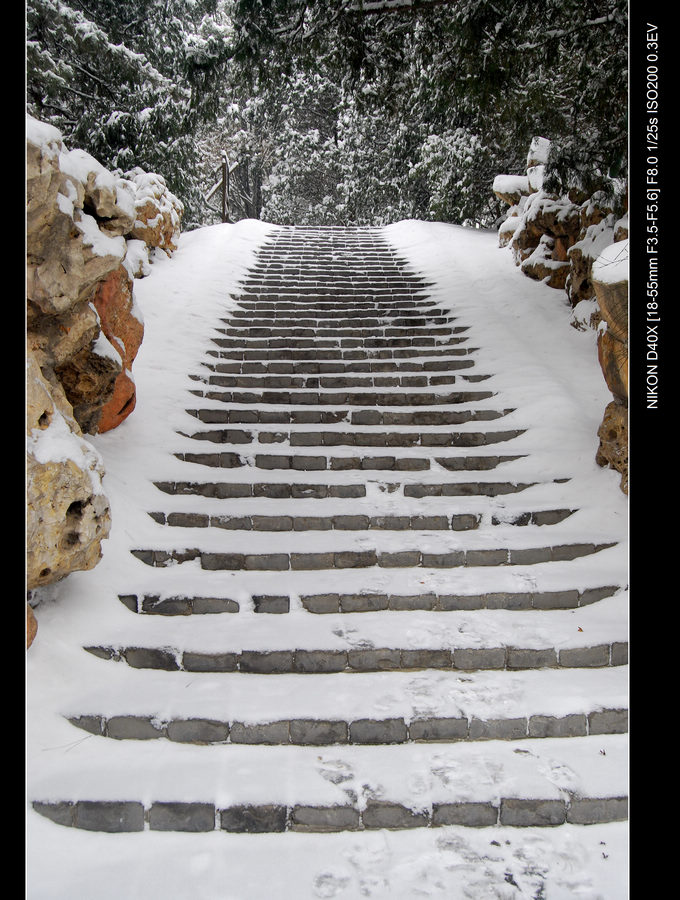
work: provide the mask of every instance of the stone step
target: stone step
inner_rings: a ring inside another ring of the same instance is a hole
[[[207,355],[223,359],[248,360],[274,360],[278,361],[289,360],[321,361],[330,360],[386,360],[390,361],[416,358],[425,359],[433,357],[466,356],[475,353],[479,348],[455,347],[448,347],[444,349],[431,349],[400,348],[373,351],[350,349],[287,349],[263,351],[260,349],[224,349],[220,351],[207,351]],[[455,343],[464,343],[465,339],[461,339]]]
[[[178,452],[173,455],[182,461],[210,467],[231,469],[249,466],[265,470],[329,471],[430,471],[433,463],[448,471],[489,471],[505,463],[521,459],[522,455],[438,457],[432,460],[428,457],[415,457],[391,455],[371,456],[337,456],[290,454],[272,454],[256,453],[252,458],[233,451],[223,451],[210,453],[188,452]]]
[[[378,318],[357,317],[331,318],[303,316],[286,318],[286,314],[276,315],[272,313],[269,317],[241,314],[243,318],[235,317],[220,320],[229,329],[235,329],[238,334],[251,329],[265,329],[270,333],[275,329],[311,329],[318,335],[330,329],[343,333],[348,330],[353,332],[379,329],[381,333],[387,328],[417,330],[432,328],[446,328],[447,332],[436,333],[449,333],[451,323],[456,322],[458,318],[439,316],[402,318],[389,316]],[[215,330],[223,331],[221,327]]]
[[[194,395],[227,403],[252,404],[303,405],[328,406],[345,406],[416,407],[476,403],[496,396],[494,391],[474,391],[470,390],[440,393],[422,391],[398,392],[349,392],[340,390],[332,392],[274,390],[262,392],[193,390]]]
[[[242,338],[211,338],[212,343],[221,348],[230,348],[255,349],[276,348],[296,350],[317,348],[317,349],[358,349],[407,348],[411,351],[415,348],[442,348],[460,343],[460,338],[429,337],[420,335],[399,337],[378,337],[356,338],[352,337],[318,338],[311,335],[306,338],[275,337],[264,339],[255,337],[246,339]]]
[[[271,532],[300,531],[370,531],[378,530],[397,531],[422,531],[439,530],[463,531],[479,529],[482,518],[480,514],[456,513],[445,515],[383,515],[343,514],[322,516],[272,515],[245,514],[241,515],[225,514],[211,515],[201,512],[165,512],[156,511],[148,513],[157,524],[172,527],[207,528]],[[572,515],[576,511],[569,509],[553,509],[522,513],[511,522],[492,517],[492,525],[539,526],[557,524]]]
[[[385,284],[410,289],[428,290],[435,286],[432,280],[411,268],[405,260],[381,252],[357,255],[356,260],[340,259],[338,255],[332,260],[320,255],[308,257],[296,256],[273,251],[265,256],[258,256],[245,274],[232,284],[248,287],[251,283],[272,280],[288,286],[311,283],[333,284],[338,282],[361,285],[370,289],[373,285],[381,286]]]
[[[358,718],[352,720],[296,718],[259,722],[213,718],[171,719],[160,723],[155,714],[139,715],[121,714],[107,718],[97,713],[82,714],[68,720],[74,725],[89,733],[117,740],[142,740],[165,739],[180,743],[211,744],[320,746],[337,745],[382,745],[452,741],[513,740],[586,736],[590,734],[618,734],[627,732],[627,710],[605,708],[587,716],[581,713],[558,717],[542,715],[487,720],[428,716],[408,722],[402,717],[378,719]]]
[[[521,591],[488,592],[481,594],[443,594],[432,592],[407,595],[364,591],[353,593],[302,594],[299,599],[302,607],[306,612],[317,615],[365,613],[381,610],[404,611],[458,612],[466,610],[495,609],[519,611],[530,610],[578,609],[617,593],[618,587],[610,585],[581,590]],[[125,607],[136,614],[170,616],[205,615],[238,613],[241,609],[240,602],[230,597],[221,596],[209,597],[151,594],[125,594],[118,597]],[[251,594],[247,602],[254,614],[288,614],[291,610],[291,596],[279,594]]]
[[[193,440],[224,444],[249,444],[255,442],[262,444],[285,443],[291,447],[308,446],[335,446],[426,447],[476,447],[509,441],[525,433],[523,429],[489,432],[403,432],[399,431],[381,432],[366,432],[358,431],[340,432],[335,430],[278,432],[260,430],[252,431],[241,429],[216,429],[183,435]]]
[[[153,652],[158,668],[178,669],[182,653],[206,654],[212,668],[220,662],[233,667],[244,650],[248,666],[257,658],[267,673],[275,673],[280,662],[286,670],[317,665],[346,671],[363,666],[395,672],[402,667],[424,669],[512,670],[549,668],[601,668],[624,664],[627,658],[626,595],[617,584],[602,582],[603,559],[583,557],[546,566],[511,570],[503,566],[476,572],[472,580],[464,572],[423,574],[414,570],[403,570],[397,584],[378,570],[347,570],[341,579],[324,579],[314,572],[260,572],[244,570],[227,579],[218,572],[203,572],[199,581],[195,572],[179,568],[147,570],[148,575],[131,567],[128,592],[121,578],[117,598],[120,615],[108,633],[94,627],[81,635],[84,646],[112,648],[100,654],[107,659],[116,658],[116,647],[145,648]],[[228,627],[216,628],[214,615],[228,614]],[[265,624],[276,614],[276,625]],[[148,616],[154,619],[153,627],[146,623]],[[140,654],[132,654],[132,665]]]
[[[261,362],[203,363],[206,367],[218,373],[242,375],[274,375],[289,374],[344,375],[356,373],[375,373],[398,372],[418,373],[435,371],[440,372],[447,372],[470,368],[475,365],[474,360],[457,358],[448,360],[435,360],[416,363],[387,361],[379,362],[355,362],[343,363],[339,361],[331,363],[327,362]]]
[[[228,325],[239,326],[264,326],[272,324],[297,326],[308,322],[311,327],[317,324],[333,327],[354,327],[358,324],[366,325],[370,327],[378,327],[387,323],[407,327],[419,324],[445,324],[458,320],[443,308],[421,310],[417,307],[407,312],[399,309],[376,310],[375,306],[368,306],[350,311],[337,309],[334,305],[328,304],[329,308],[311,312],[307,306],[289,310],[285,305],[280,308],[264,308],[260,310],[250,307],[231,310],[229,316],[218,320]]]
[[[107,773],[107,788],[82,793],[77,770],[82,755],[77,748],[58,763],[61,798],[39,800],[40,779],[28,798],[37,812],[59,825],[102,832],[168,831],[254,833],[363,831],[464,826],[554,827],[564,823],[578,825],[621,821],[627,816],[626,736],[616,734],[520,742],[487,742],[481,751],[476,743],[383,745],[378,758],[372,746],[331,747],[230,745],[225,768],[225,746],[211,745],[201,748],[201,765],[190,769],[185,744],[164,741],[162,768],[157,765],[158,745],[153,741],[121,741],[112,759],[106,740],[99,744],[88,741],[88,760]],[[193,797],[189,802],[179,788],[190,779]],[[570,783],[562,787],[557,773],[569,773]]]
[[[334,318],[397,317],[448,315],[448,311],[431,298],[414,298],[410,300],[394,302],[387,300],[380,302],[374,302],[357,299],[351,303],[345,303],[340,306],[336,303],[327,301],[319,301],[315,303],[298,301],[293,298],[277,301],[264,299],[260,300],[239,298],[237,302],[239,307],[229,311],[230,316],[265,316],[278,315],[297,317]]]
[[[100,697],[86,687],[73,697],[72,706],[78,712],[65,714],[69,722],[91,734],[117,740],[167,740],[180,743],[274,745],[372,745],[499,740],[503,741],[622,734],[628,731],[626,666],[589,670],[557,669],[498,672],[484,671],[466,674],[442,671],[355,673],[351,695],[345,690],[346,680],[341,673],[321,674],[313,681],[301,674],[281,675],[274,680],[262,674],[205,673],[199,681],[184,682],[181,693],[174,688],[181,675],[163,670],[150,671],[142,676],[128,667],[116,672],[117,691],[102,714]],[[141,677],[145,677],[143,696],[134,691]]]
[[[311,649],[206,651],[167,647],[102,644],[86,646],[85,650],[101,659],[124,663],[136,669],[158,669],[166,671],[203,672],[225,672],[263,675],[340,673],[435,670],[448,671],[573,669],[625,666],[628,662],[628,641],[611,641],[606,643],[575,648],[505,646],[468,648],[464,647],[406,649],[392,646],[352,650]]]
[[[418,285],[411,288],[403,285],[381,288],[348,288],[341,292],[337,290],[333,284],[302,287],[285,282],[279,286],[250,284],[241,288],[237,297],[237,301],[256,300],[285,301],[291,299],[301,302],[315,303],[332,300],[337,306],[350,305],[357,301],[372,302],[412,302],[419,299],[427,299],[428,295]]]
[[[417,375],[358,375],[320,376],[300,377],[272,374],[266,376],[248,375],[233,375],[225,373],[208,376],[203,382],[214,386],[246,388],[286,388],[293,387],[306,389],[325,388],[338,389],[356,387],[374,388],[381,387],[431,387],[454,384],[461,382],[474,383],[487,380],[489,376],[459,374]]]
[[[446,326],[436,327],[395,327],[388,325],[372,328],[368,326],[330,327],[302,326],[293,325],[289,326],[235,327],[215,328],[216,333],[239,339],[245,345],[249,345],[252,339],[292,339],[292,344],[297,344],[298,339],[310,338],[320,343],[329,338],[349,339],[358,342],[352,346],[374,345],[372,339],[377,339],[383,342],[377,346],[390,346],[386,339],[412,339],[413,344],[422,343],[427,337],[435,337],[439,340],[447,336],[464,334],[467,328],[460,326],[452,327]]]
[[[532,547],[489,547],[422,550],[418,548],[391,550],[364,549],[326,550],[307,552],[279,548],[277,552],[262,553],[234,549],[229,552],[191,548],[133,549],[131,554],[150,567],[173,567],[183,563],[198,561],[201,569],[212,571],[295,571],[361,569],[376,567],[387,569],[400,568],[445,569],[463,567],[471,569],[492,566],[525,566],[573,559],[597,553],[615,546],[615,544],[582,542]]]
[[[166,494],[194,495],[222,499],[261,497],[273,499],[295,499],[358,498],[367,496],[366,483],[332,483],[246,482],[158,481],[153,484]],[[493,497],[521,492],[537,483],[495,482],[475,482],[437,484],[399,483],[387,483],[384,488],[388,493],[401,492],[406,497],[417,499],[436,496]]]
[[[465,424],[471,422],[494,421],[516,411],[513,409],[495,410],[491,409],[465,410],[419,410],[408,412],[374,409],[353,410],[285,409],[277,410],[252,408],[248,409],[227,409],[218,407],[202,409],[188,409],[187,412],[206,424],[319,424],[333,425],[346,422],[353,425],[370,426],[448,426]]]

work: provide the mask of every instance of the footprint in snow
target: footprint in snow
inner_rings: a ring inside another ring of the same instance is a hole
[[[319,774],[326,780],[334,784],[340,784],[354,780],[354,773],[351,766],[343,760],[323,760],[318,767]]]
[[[577,793],[579,789],[579,776],[568,765],[556,760],[547,760],[538,767],[538,772],[542,775],[552,784],[559,789],[565,791],[570,794]]]
[[[356,637],[357,629],[345,628],[340,627],[338,628],[332,629],[332,633],[336,636],[345,640],[352,649],[373,649],[375,645],[373,642],[365,638]]]
[[[345,875],[335,874],[326,872],[318,875],[314,878],[313,887],[315,897],[324,898],[332,898],[345,891],[350,882],[350,877]]]

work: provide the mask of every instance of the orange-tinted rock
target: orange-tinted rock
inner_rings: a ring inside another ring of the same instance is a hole
[[[37,632],[37,621],[30,605],[27,603],[27,650],[31,645]]]
[[[133,295],[133,282],[125,267],[121,266],[100,283],[95,294],[94,305],[100,317],[102,332],[121,357],[122,370],[115,380],[112,394],[102,409],[97,430],[102,433],[116,427],[134,410],[136,401],[135,386],[131,373],[132,365],[142,341],[144,329],[143,324],[136,314]]]

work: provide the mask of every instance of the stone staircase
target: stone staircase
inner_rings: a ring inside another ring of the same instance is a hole
[[[536,451],[521,407],[492,373],[479,368],[466,323],[432,300],[427,281],[409,269],[378,229],[298,228],[274,229],[216,331],[203,376],[195,378],[187,405],[197,424],[168,449],[187,473],[181,481],[158,474],[152,541],[135,548],[117,594],[130,617],[125,639],[84,647],[111,670],[108,696],[84,688],[65,718],[92,737],[90,794],[83,794],[82,772],[64,770],[60,796],[32,797],[34,809],[61,825],[96,831],[330,832],[463,825],[549,826],[614,822],[626,818],[625,769],[627,640],[616,541],[581,518],[571,477],[517,478]],[[592,781],[604,756],[610,765]],[[106,786],[125,782],[124,795]]]

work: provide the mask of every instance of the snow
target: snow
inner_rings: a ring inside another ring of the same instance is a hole
[[[629,267],[629,241],[626,239],[610,245],[602,251],[593,264],[592,271],[592,278],[601,283],[615,283],[628,281]]]
[[[82,235],[83,244],[89,247],[95,256],[104,257],[110,256],[120,261],[124,259],[126,252],[126,242],[124,236],[110,236],[100,229],[95,218],[83,212],[80,212],[74,220],[74,223]]]
[[[614,215],[609,215],[603,219],[600,223],[589,226],[586,230],[584,238],[576,243],[570,248],[569,252],[572,252],[575,248],[581,251],[584,257],[592,260],[596,260],[603,250],[613,243],[615,230],[614,223]]]
[[[440,671],[239,678],[233,674],[138,671],[82,651],[89,644],[211,649],[390,646],[497,646],[511,635],[518,646],[578,647],[627,638],[627,504],[616,472],[596,466],[597,431],[610,396],[600,370],[594,332],[573,329],[565,296],[520,274],[508,249],[497,248],[497,233],[413,220],[388,226],[382,231],[405,259],[433,283],[432,296],[470,326],[479,366],[500,395],[478,406],[513,408],[497,429],[527,428],[509,452],[522,454],[503,471],[509,479],[534,482],[571,477],[577,513],[559,525],[560,541],[618,541],[618,545],[583,561],[579,586],[569,580],[567,564],[551,563],[524,569],[506,566],[484,574],[495,590],[547,590],[617,584],[615,595],[581,609],[521,613],[521,621],[508,610],[475,610],[441,616],[397,611],[362,614],[360,625],[348,615],[303,615],[299,598],[306,593],[381,589],[420,594],[425,576],[431,591],[475,593],[473,570],[401,570],[397,587],[389,570],[347,570],[339,589],[337,572],[261,572],[255,579],[263,593],[291,593],[291,612],[284,616],[255,615],[239,573],[203,571],[194,563],[153,570],[130,556],[133,548],[167,545],[168,537],[147,511],[191,511],[197,498],[162,495],[153,480],[211,480],[211,473],[173,458],[193,443],[182,435],[208,429],[185,410],[205,401],[193,396],[218,320],[230,307],[258,245],[275,226],[249,220],[185,232],[174,255],[154,254],[146,276],[134,283],[134,299],[146,326],[136,363],[137,409],[117,429],[90,439],[106,470],[103,482],[113,521],[99,566],[37,592],[38,635],[27,655],[27,798],[118,797],[124,789],[138,799],[279,800],[345,802],[352,789],[361,801],[380,795],[417,807],[433,798],[563,795],[573,790],[615,796],[627,793],[626,735],[475,743],[386,746],[377,759],[372,748],[357,746],[314,748],[231,746],[228,766],[221,746],[196,747],[164,741],[114,741],[76,730],[64,716],[87,713],[111,716],[131,711],[163,720],[192,713],[244,721],[329,715],[327,697],[333,695],[333,716],[510,716],[526,709],[555,715],[627,706],[627,667],[544,672]],[[220,900],[401,898],[594,900],[620,900],[627,895],[627,824],[548,828],[455,827],[355,833],[246,835],[169,833],[99,834],[58,826],[27,810],[28,900],[143,900]],[[175,596],[188,589],[209,596],[231,596],[242,605],[237,616],[134,617],[116,598],[121,592]],[[327,547],[402,549],[403,534],[317,533],[290,535],[285,548],[310,552]],[[532,545],[541,529],[504,524],[459,537],[465,546]],[[347,513],[389,513],[398,499],[370,484],[365,500],[345,500]],[[271,534],[229,532],[230,547],[248,552],[271,552]],[[186,545],[224,549],[224,531],[185,529]],[[492,510],[508,519],[525,504],[522,495],[492,498]],[[548,508],[555,501],[547,485],[532,487],[532,508]],[[443,471],[399,474],[393,480],[441,480]],[[282,501],[262,501],[258,513],[280,514]],[[461,511],[482,510],[481,498],[461,498]],[[431,532],[419,546],[442,547],[442,536]],[[259,480],[257,470],[244,466],[238,480]],[[315,482],[315,472],[297,472],[295,480]],[[233,500],[228,514],[249,508],[245,501]],[[393,450],[395,454],[418,456],[418,448]],[[284,480],[288,473],[271,471],[267,478]],[[447,505],[432,497],[427,511]],[[461,454],[458,448],[445,448],[440,456]]]
[[[532,193],[542,189],[545,176],[545,164],[538,164],[540,165],[530,166],[527,170],[528,189]]]
[[[527,165],[530,166],[547,164],[550,151],[551,143],[548,139],[541,137],[534,137],[531,142],[527,158]]]
[[[493,192],[504,194],[515,194],[526,195],[530,193],[528,176],[503,174],[504,175],[498,175],[494,178],[493,187]]]
[[[26,449],[40,464],[72,462],[81,470],[89,473],[93,494],[105,494],[102,482],[103,462],[97,450],[87,441],[74,433],[59,410],[54,406],[50,423],[46,429],[33,428],[26,440]]]
[[[29,115],[26,115],[26,133],[27,141],[42,148],[44,154],[53,160],[56,160],[61,152],[63,147],[61,132],[53,126],[43,122]]]

